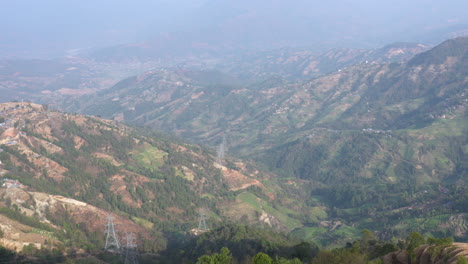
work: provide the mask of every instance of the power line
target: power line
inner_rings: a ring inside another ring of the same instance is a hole
[[[198,230],[200,232],[204,232],[208,231],[207,225],[206,222],[206,213],[204,208],[200,209],[200,217],[199,221]]]
[[[137,246],[135,242],[135,238],[133,233],[127,233],[126,236],[126,240],[127,244],[125,250],[125,259],[124,263],[127,264],[138,264],[137,255],[137,249],[136,251]]]
[[[120,252],[121,247],[119,241],[118,237],[115,231],[115,227],[113,221],[113,217],[110,213],[107,217],[108,223],[107,221],[106,228],[106,232],[105,230],[106,236],[106,243],[104,248],[106,251],[115,252]]]
[[[225,155],[226,148],[227,148],[226,140],[226,136],[224,133],[221,144],[218,146],[217,153],[216,163],[220,164],[221,166]]]

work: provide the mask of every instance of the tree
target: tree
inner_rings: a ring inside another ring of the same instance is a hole
[[[362,230],[361,246],[363,250],[368,251],[371,249],[371,246],[375,245],[376,242],[374,234],[370,230],[366,229]]]
[[[460,264],[468,264],[468,258],[467,258],[463,256],[458,256],[457,258],[457,262],[455,263]]]
[[[293,251],[292,257],[300,259],[302,261],[309,260],[315,256],[319,250],[317,246],[315,244],[311,244],[307,242],[301,242],[293,247],[294,253]]]
[[[22,250],[23,254],[28,255],[34,255],[36,254],[38,250],[34,244],[32,243],[27,244],[29,245],[24,245]]]
[[[430,237],[427,239],[427,243],[431,245],[442,246],[448,246],[452,245],[453,241],[454,240],[450,237],[444,238],[436,238]]]
[[[6,263],[13,260],[15,256],[15,253],[1,246],[0,247],[0,259],[2,259],[2,261]]]
[[[416,232],[412,232],[408,237],[406,243],[407,241],[407,246],[406,248],[409,256],[409,260],[412,262],[416,260],[416,255],[414,251],[416,248],[424,244],[425,244],[426,240],[425,239],[420,233]]]
[[[211,255],[204,255],[199,258],[197,262],[197,264],[230,264],[232,261],[232,255],[228,248],[224,247],[223,247],[220,252],[221,253],[215,253]]]
[[[312,264],[326,264],[335,263],[336,259],[335,255],[331,252],[329,251],[320,251],[317,256],[313,259]]]
[[[351,249],[337,249],[332,251],[320,251],[318,255],[313,259],[312,264],[367,264],[368,262],[367,256],[358,252],[355,252]]]
[[[303,262],[297,258],[295,258],[291,260],[290,260],[283,258],[279,258],[277,256],[273,262],[275,264],[303,264]]]
[[[426,240],[425,239],[420,233],[416,232],[413,232],[408,236],[407,241],[407,247],[406,249],[410,252],[414,250],[416,248],[424,244],[425,244]]]
[[[365,229],[363,230],[362,231],[362,241],[365,243],[367,243],[372,240],[375,240],[375,236],[374,235],[370,230],[366,229]]]
[[[261,252],[254,256],[252,263],[255,264],[272,264],[273,262],[272,258],[268,255],[264,253]]]

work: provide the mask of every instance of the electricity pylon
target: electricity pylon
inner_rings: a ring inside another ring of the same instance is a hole
[[[218,164],[222,164],[222,161],[224,158],[226,147],[226,136],[224,133],[223,137],[222,142],[219,146],[217,150],[217,156],[216,161]]]
[[[107,218],[108,221],[106,225],[106,232],[105,230],[106,236],[106,242],[104,250],[114,252],[119,252],[120,250],[120,245],[119,240],[115,231],[115,227],[113,222],[113,218],[112,214],[109,214]]]
[[[125,259],[124,263],[127,264],[136,264],[138,263],[137,256],[137,252],[136,250],[137,246],[135,242],[135,238],[133,234],[134,233],[127,233],[126,236],[126,240],[127,244],[125,250]]]
[[[200,216],[198,228],[199,231],[204,232],[208,231],[208,229],[206,223],[206,213],[204,208],[200,209]]]

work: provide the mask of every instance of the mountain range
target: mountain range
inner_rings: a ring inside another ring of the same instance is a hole
[[[281,186],[282,180],[274,178],[273,174],[258,169],[252,164],[233,159],[224,160],[226,166],[215,162],[213,153],[197,145],[179,143],[152,132],[131,128],[112,121],[90,116],[65,114],[48,110],[45,106],[29,103],[5,103],[0,105],[2,116],[0,166],[5,185],[1,190],[1,217],[5,220],[3,244],[11,249],[34,243],[40,248],[41,239],[54,239],[54,243],[67,247],[73,246],[97,248],[102,245],[104,236],[95,235],[103,231],[107,216],[114,212],[121,232],[133,232],[140,235],[139,243],[147,250],[164,249],[168,239],[161,232],[189,232],[198,226],[199,208],[205,208],[210,227],[215,227],[228,219],[237,221],[241,218],[252,224],[263,224],[281,230],[289,230],[302,224],[296,218],[302,214],[299,209],[287,211],[297,216],[289,216],[280,209],[283,202],[277,197],[283,193]],[[66,232],[80,232],[77,238],[68,236]],[[29,237],[30,232],[37,234]]]
[[[342,245],[359,237],[362,229],[375,230],[378,238],[390,240],[404,237],[412,230],[435,236],[453,236],[459,241],[467,240],[466,207],[468,200],[467,175],[468,125],[466,114],[468,102],[468,37],[446,40],[432,49],[418,44],[395,44],[379,50],[353,50],[337,49],[318,55],[302,50],[279,50],[236,57],[184,61],[177,67],[159,68],[162,62],[138,63],[111,75],[113,64],[83,61],[72,63],[37,61],[38,65],[48,64],[50,68],[32,67],[29,72],[19,62],[6,62],[1,70],[3,90],[10,92],[12,97],[22,95],[51,105],[22,102],[0,103],[1,172],[3,177],[21,182],[21,188],[1,189],[0,217],[7,223],[1,227],[16,231],[3,234],[2,243],[12,248],[49,239],[57,246],[93,249],[103,244],[103,237],[93,234],[105,226],[105,217],[113,211],[118,223],[128,231],[140,234],[139,241],[147,251],[162,251],[180,235],[186,236],[197,225],[200,208],[206,208],[211,227],[221,226],[225,222],[241,222],[258,227],[268,227],[320,245]],[[139,72],[146,64],[155,68],[131,77],[131,72]],[[53,110],[51,106],[82,114],[68,114]],[[65,91],[62,83],[76,83]],[[175,138],[150,129],[173,133]],[[83,92],[85,82],[93,88]],[[141,126],[136,128],[119,122]]]
[[[252,159],[286,177],[303,180],[312,185],[307,187],[310,194],[305,200],[326,202],[327,206],[348,210],[352,208],[372,214],[391,208],[380,201],[389,201],[409,192],[409,199],[394,203],[411,207],[427,199],[441,199],[422,195],[429,188],[437,191],[438,184],[449,186],[465,186],[467,130],[466,112],[467,100],[467,37],[449,40],[430,50],[417,55],[406,62],[394,63],[383,63],[364,61],[311,80],[290,82],[274,76],[262,82],[243,84],[228,74],[214,71],[163,70],[129,78],[114,86],[97,94],[96,103],[88,96],[81,101],[84,107],[75,99],[76,109],[158,129],[213,146],[220,145],[225,137],[229,152],[245,159]],[[385,197],[377,198],[391,185],[400,186]],[[431,207],[419,206],[423,213]],[[393,209],[382,214],[388,217]]]

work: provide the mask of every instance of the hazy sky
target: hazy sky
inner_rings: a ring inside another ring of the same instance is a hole
[[[145,40],[164,32],[185,32],[200,36],[200,40],[214,39],[232,41],[249,44],[275,41],[295,44],[306,44],[317,39],[325,39],[330,42],[353,40],[362,38],[361,43],[375,43],[391,40],[408,40],[419,32],[432,30],[458,24],[468,24],[468,0],[397,0],[387,1],[365,0],[330,0],[324,1],[302,0],[127,0],[3,0],[0,3],[0,41],[1,57],[7,52],[16,51],[19,56],[51,51],[61,52],[66,49],[113,45]]]

